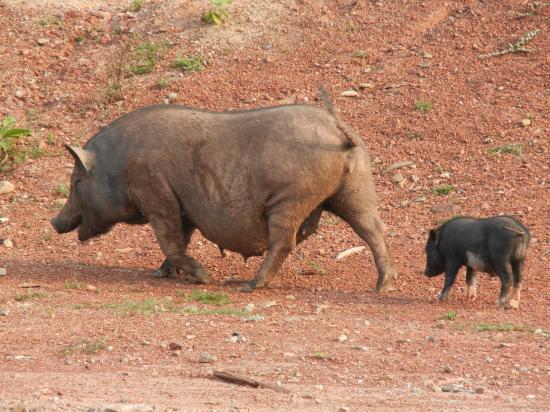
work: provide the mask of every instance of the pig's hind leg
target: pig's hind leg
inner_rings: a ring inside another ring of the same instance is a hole
[[[501,288],[498,303],[499,306],[504,306],[509,292],[512,281],[512,265],[508,262],[503,259],[496,260],[500,263],[494,265],[494,268],[501,281]]]
[[[522,280],[522,271],[524,263],[523,259],[512,262],[513,286],[511,297],[509,304],[511,308],[517,309],[519,306],[521,288]]]

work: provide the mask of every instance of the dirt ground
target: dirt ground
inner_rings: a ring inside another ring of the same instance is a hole
[[[549,2],[527,0],[477,1],[405,1],[235,0],[228,9],[232,18],[220,27],[200,22],[209,1],[148,0],[134,13],[131,1],[0,1],[0,119],[10,113],[33,132],[12,151],[13,166],[0,172],[16,189],[0,197],[0,249],[0,266],[8,273],[0,278],[0,410],[136,410],[228,411],[499,410],[550,410],[550,304],[549,259],[550,77]],[[296,102],[317,105],[317,83],[327,86],[343,118],[364,136],[372,155],[380,210],[399,272],[396,291],[375,295],[376,269],[369,249],[335,262],[338,252],[364,243],[340,220],[325,214],[317,233],[297,248],[270,287],[247,295],[222,282],[234,276],[252,277],[261,260],[252,258],[245,266],[237,253],[221,257],[215,245],[196,234],[189,251],[214,275],[214,285],[194,285],[182,276],[157,280],[151,275],[164,259],[149,226],[119,226],[87,245],[79,244],[75,234],[55,235],[49,222],[64,202],[73,164],[62,144],[82,144],[106,123],[135,108],[165,101],[215,110],[242,109]],[[455,215],[487,216],[501,214],[515,215],[529,227],[533,238],[525,268],[525,281],[519,311],[497,308],[499,281],[481,275],[478,301],[465,302],[463,271],[447,303],[436,301],[444,278],[424,278],[424,247],[428,230]],[[232,371],[274,386],[280,390],[239,386],[211,378],[215,371]],[[185,72],[172,64],[178,57],[201,55],[206,63],[201,71]],[[489,56],[536,30],[525,51]],[[408,159],[416,166],[385,172],[386,167]],[[130,75],[128,68],[145,64],[147,73]],[[451,185],[449,194],[435,194],[435,188]],[[356,97],[342,97],[341,92],[355,88]],[[201,302],[200,297],[220,297],[218,302]]]

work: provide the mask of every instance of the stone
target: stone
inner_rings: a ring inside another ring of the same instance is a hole
[[[0,315],[3,316],[8,316],[10,312],[9,308],[5,307],[1,307],[0,310]]]
[[[374,88],[374,85],[370,83],[360,83],[359,86],[360,89],[365,89],[369,88],[370,89]]]
[[[10,239],[8,238],[3,240],[3,246],[7,248],[13,248],[13,241]]]
[[[354,97],[358,96],[358,92],[352,89],[348,90],[346,90],[341,93],[340,96],[345,97]]]
[[[38,45],[42,45],[41,46],[48,44],[46,43],[49,43],[49,39],[48,38],[40,37],[42,38],[38,38],[37,41]]]
[[[242,343],[247,341],[246,337],[239,332],[238,331],[234,331],[229,339],[231,342],[236,343]]]
[[[339,407],[336,411],[337,412],[349,412],[350,410],[350,408],[348,407],[343,406]]]
[[[353,347],[355,348],[353,349],[355,349],[361,352],[366,352],[368,351],[368,347],[363,345],[357,345]]]
[[[403,175],[399,173],[398,173],[392,176],[392,182],[396,183],[400,183],[404,181],[405,179]]]
[[[0,181],[0,194],[6,194],[11,192],[14,191],[14,185],[11,183],[7,181]]]
[[[20,89],[16,89],[15,93],[15,97],[19,99],[23,99],[25,95],[25,92],[24,91]]]
[[[95,286],[91,285],[87,285],[85,289],[88,291],[95,291],[98,289]]]
[[[7,223],[9,220],[9,218],[5,217],[1,217],[0,219],[0,223]]]
[[[168,347],[169,347],[170,350],[174,351],[181,350],[183,349],[182,345],[179,344],[174,342],[171,342]]]
[[[348,338],[348,336],[344,334],[343,334],[341,335],[337,338],[338,343],[339,342],[343,342],[347,340]]]
[[[278,305],[276,301],[266,301],[261,304],[262,308],[267,308]]]
[[[393,170],[401,168],[416,168],[416,164],[413,161],[409,160],[405,160],[403,161],[397,162],[390,165],[384,170],[384,173],[387,173]]]
[[[451,374],[453,373],[453,369],[448,365],[446,365],[443,370],[446,373]]]
[[[525,118],[521,121],[521,125],[524,127],[527,127],[531,125],[531,119],[527,118]]]
[[[428,336],[427,340],[430,342],[435,342],[436,340],[437,339],[433,336]]]
[[[485,392],[485,388],[483,387],[476,387],[474,391],[475,391],[476,394],[484,394]]]
[[[252,313],[254,309],[255,306],[254,303],[250,303],[244,306],[244,311],[248,313]]]
[[[100,412],[153,412],[155,409],[149,406],[142,404],[124,404],[120,405],[110,405],[103,408]]]
[[[174,92],[171,92],[167,94],[166,98],[167,98],[169,102],[173,102],[174,101],[178,98],[178,94]]]
[[[215,361],[216,359],[216,357],[206,352],[201,352],[199,355],[198,359],[199,363],[211,363]]]
[[[0,268],[0,276],[3,276],[7,275],[7,269],[3,268]]]

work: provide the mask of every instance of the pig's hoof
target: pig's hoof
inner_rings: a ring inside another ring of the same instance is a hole
[[[377,285],[375,291],[379,293],[387,292],[396,290],[396,288],[394,286],[394,278],[391,279],[386,281],[379,285]]]
[[[507,307],[510,309],[518,309],[519,307],[519,301],[514,299],[511,299],[508,303]]]
[[[195,280],[200,283],[204,284],[208,284],[212,282],[212,280],[210,276],[207,272],[203,270],[198,270],[194,275]]]
[[[241,292],[247,292],[249,293],[253,291],[256,287],[253,283],[248,282],[244,284],[240,289]]]
[[[165,278],[170,276],[171,275],[171,271],[165,271],[161,269],[159,269],[154,272],[153,273],[153,277],[158,278]]]

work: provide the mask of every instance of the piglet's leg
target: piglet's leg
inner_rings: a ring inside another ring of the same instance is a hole
[[[466,300],[474,302],[477,298],[477,285],[478,285],[476,272],[472,268],[468,267],[467,266],[466,282],[467,286],[466,293]]]
[[[452,260],[447,262],[446,266],[444,286],[440,294],[439,299],[441,302],[446,300],[455,281],[458,271],[462,265],[460,262],[456,262]]]

